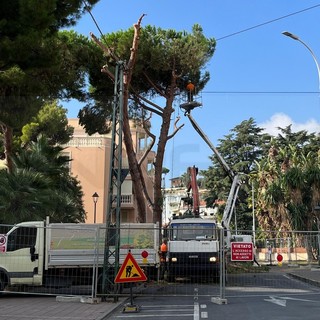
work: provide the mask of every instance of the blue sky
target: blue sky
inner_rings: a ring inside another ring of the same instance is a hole
[[[293,130],[305,129],[314,132],[320,132],[320,109],[319,74],[314,60],[310,52],[300,43],[282,35],[283,30],[295,34],[311,48],[320,64],[320,1],[278,0],[263,1],[259,0],[200,0],[196,1],[180,0],[101,0],[91,11],[103,34],[131,27],[143,13],[146,13],[141,26],[152,25],[162,28],[191,31],[192,25],[196,23],[201,25],[207,37],[214,37],[217,41],[216,51],[207,68],[211,75],[211,79],[199,98],[203,106],[193,111],[192,115],[214,144],[230,132],[235,126],[252,117],[258,125],[274,135],[278,126],[283,127],[292,124]],[[211,151],[194,130],[177,105],[176,111],[181,117],[180,123],[186,123],[183,128],[167,146],[164,166],[170,169],[169,179],[183,174],[189,166],[195,165],[204,170],[210,165]],[[74,30],[88,36],[91,31],[98,37],[99,33],[89,13],[79,21]],[[77,117],[79,106],[71,104],[67,105],[69,117]],[[159,121],[155,115],[152,122],[154,133],[158,133]]]

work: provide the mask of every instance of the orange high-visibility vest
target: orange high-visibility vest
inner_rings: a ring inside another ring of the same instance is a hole
[[[160,248],[161,252],[167,252],[167,247],[166,243],[162,243]]]

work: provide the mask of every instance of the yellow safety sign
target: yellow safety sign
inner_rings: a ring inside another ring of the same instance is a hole
[[[131,253],[132,252],[129,252],[126,257],[121,267],[118,272],[114,282],[116,283],[135,282],[146,281],[147,279],[146,275],[145,274],[136,261]]]

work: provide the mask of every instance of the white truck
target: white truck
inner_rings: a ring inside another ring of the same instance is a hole
[[[101,224],[93,224],[51,223],[44,221],[31,221],[17,224],[12,227],[9,232],[0,235],[0,292],[11,286],[39,286],[60,288],[75,285],[92,284],[94,279],[101,285],[104,260],[104,249],[106,226]],[[135,223],[121,224],[120,235],[119,264],[121,264],[130,250],[139,265],[150,276],[155,273],[159,265],[159,228],[157,224],[147,223],[141,224]]]
[[[203,278],[207,280],[220,280],[220,269],[225,267],[220,260],[225,260],[224,253],[225,249],[230,249],[232,238],[229,226],[234,209],[239,189],[242,183],[239,174],[233,172],[220,154],[196,122],[191,115],[191,110],[201,105],[197,101],[189,101],[179,106],[185,110],[185,114],[189,119],[193,127],[214,153],[220,163],[231,179],[232,185],[228,197],[220,225],[214,221],[207,219],[201,219],[199,213],[199,193],[196,178],[197,168],[191,166],[188,170],[190,177],[190,182],[187,191],[192,190],[192,198],[189,202],[192,206],[192,210],[190,209],[176,219],[173,218],[169,224],[167,232],[167,255],[166,268],[168,281],[173,281],[178,277],[199,278]],[[224,231],[223,240],[219,239],[222,228]],[[224,241],[222,246],[220,241]]]
[[[205,219],[198,217],[189,217],[185,215],[170,222],[167,232],[168,242],[167,265],[167,279],[170,283],[178,278],[201,279],[218,281],[220,273],[219,250],[219,229],[213,220]]]

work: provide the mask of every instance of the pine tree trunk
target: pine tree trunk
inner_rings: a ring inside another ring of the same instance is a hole
[[[156,160],[154,164],[155,168],[154,194],[154,211],[153,218],[155,223],[159,222],[160,227],[162,224],[163,198],[161,186],[162,176],[162,169],[164,158],[166,143],[167,143],[171,120],[171,115],[174,111],[172,107],[173,101],[173,92],[172,97],[168,97],[167,101],[166,106],[163,111],[162,122],[156,154]]]
[[[137,217],[138,222],[142,223],[146,222],[146,201],[144,196],[143,189],[144,178],[136,156],[136,153],[134,149],[130,127],[130,123],[128,113],[128,108],[127,104],[128,98],[127,99],[128,90],[124,89],[123,120],[123,135],[124,143],[126,148],[130,172],[132,180],[134,191],[135,198],[137,203],[138,211],[138,219]]]

